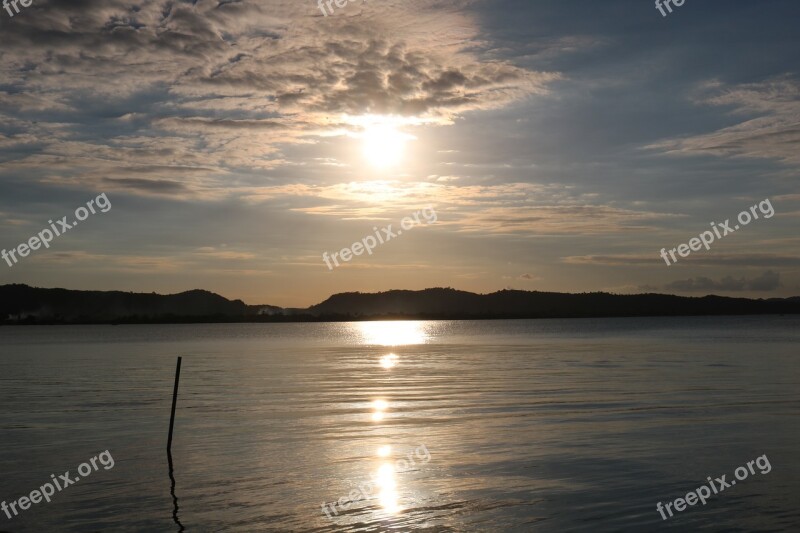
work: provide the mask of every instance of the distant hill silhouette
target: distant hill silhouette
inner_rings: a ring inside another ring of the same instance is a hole
[[[269,305],[251,306],[239,300],[232,301],[208,291],[195,290],[172,295],[34,288],[26,285],[0,285],[0,324],[113,323],[239,322],[351,320],[389,318],[456,319],[522,318],[560,318],[638,316],[743,315],[748,314],[800,314],[800,298],[747,299],[715,296],[691,297],[657,294],[619,295],[604,293],[588,293],[578,294],[506,290],[483,295],[447,288],[435,288],[418,291],[396,290],[379,293],[345,293],[333,295],[323,302],[305,309],[287,309]]]
[[[431,318],[523,318],[705,315],[777,314],[800,313],[800,298],[758,300],[714,296],[690,297],[656,294],[620,295],[605,293],[584,293],[580,294],[508,290],[483,295],[447,288],[437,288],[418,291],[395,290],[381,293],[345,293],[334,295],[327,300],[308,309],[309,313],[316,316],[349,315],[355,317],[394,316],[415,316]]]
[[[240,300],[232,301],[208,291],[195,290],[173,295],[166,295],[112,291],[80,291],[74,290],[33,288],[26,285],[0,285],[0,319],[8,317],[15,321],[55,323],[103,323],[125,318],[129,321],[149,321],[168,318],[215,317],[246,317],[250,308]]]

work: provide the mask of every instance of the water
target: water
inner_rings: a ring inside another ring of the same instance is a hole
[[[132,326],[0,327],[0,498],[11,503],[49,481],[108,450],[115,461],[112,469],[103,467],[10,520],[0,512],[0,532],[177,531],[537,531],[797,531],[800,526],[800,458],[800,367],[797,363],[800,317],[693,318]],[[765,454],[772,471],[753,474],[721,493],[664,521],[655,508],[701,486],[708,476],[733,478],[734,470]],[[176,515],[165,449],[176,357],[184,356],[173,448]],[[342,499],[345,508],[325,514],[321,505]],[[379,448],[391,446],[389,457],[378,457]],[[361,484],[370,495],[349,494]],[[374,400],[385,400],[386,409],[375,409]]]

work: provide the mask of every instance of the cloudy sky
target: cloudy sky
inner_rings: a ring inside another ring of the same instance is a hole
[[[0,247],[10,250],[103,192],[113,205],[12,266],[0,261],[0,282],[52,287],[173,293],[200,287],[253,304],[306,306],[337,292],[449,286],[479,293],[506,288],[561,291],[666,292],[689,295],[718,294],[763,297],[800,295],[800,81],[797,0],[690,0],[663,18],[651,1],[611,0],[359,0],[323,13],[313,0],[122,1],[38,0],[12,17],[0,10]],[[659,254],[688,240],[768,198],[776,216],[760,219],[668,267]],[[438,221],[417,227],[331,271],[321,254],[336,252],[386,226],[430,205]]]

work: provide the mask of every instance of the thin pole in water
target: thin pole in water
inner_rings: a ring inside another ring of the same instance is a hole
[[[178,499],[175,494],[175,487],[176,483],[174,475],[173,461],[171,452],[171,448],[178,391],[181,366],[182,357],[177,357],[177,364],[174,387],[172,407],[169,432],[167,451],[169,467],[169,475],[171,482],[171,486],[170,490],[173,501],[173,520],[179,527],[179,532],[186,531],[178,517]]]
[[[172,406],[167,449],[168,453],[171,453],[171,447],[173,435],[173,431],[178,391],[182,357],[177,357],[177,364],[174,387]]]

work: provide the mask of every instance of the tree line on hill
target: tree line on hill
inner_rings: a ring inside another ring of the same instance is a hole
[[[230,300],[202,289],[169,295],[115,291],[86,291],[37,288],[17,284],[0,286],[0,324],[80,324],[326,321],[383,319],[469,319],[548,318],[790,314],[800,313],[800,297],[761,299],[732,298],[717,296],[689,297],[661,294],[620,295],[600,292],[576,294],[530,291],[504,290],[489,294],[477,294],[449,288],[435,288],[416,291],[396,290],[378,293],[340,293],[308,308],[285,308],[267,305],[248,305],[240,300]]]

